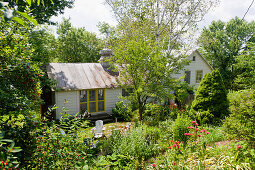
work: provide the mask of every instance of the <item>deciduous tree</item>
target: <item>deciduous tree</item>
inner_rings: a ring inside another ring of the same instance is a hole
[[[200,41],[202,48],[203,54],[208,61],[210,62],[214,69],[218,69],[222,75],[224,83],[227,89],[231,89],[234,77],[233,72],[233,65],[236,61],[234,57],[240,55],[241,50],[245,47],[247,42],[251,39],[255,32],[255,23],[251,22],[249,23],[236,17],[236,18],[232,19],[228,22],[218,21],[213,21],[209,27],[203,29],[201,36],[199,41]]]
[[[193,0],[131,0],[127,1],[117,0],[106,0],[106,2],[112,9],[119,24],[118,27],[118,38],[112,47],[114,56],[112,60],[117,63],[120,73],[120,84],[123,86],[131,85],[134,89],[133,95],[129,97],[135,100],[139,107],[140,120],[142,120],[142,116],[144,111],[145,105],[148,101],[148,98],[153,98],[162,99],[167,96],[169,96],[170,90],[172,90],[176,81],[171,75],[179,70],[183,66],[184,62],[183,57],[186,55],[180,55],[176,50],[182,50],[183,54],[184,54],[185,36],[187,36],[189,31],[196,27],[196,23],[200,21],[213,4],[213,1]]]
[[[85,28],[73,28],[70,22],[70,19],[64,19],[63,22],[58,25],[57,33],[58,35],[58,41],[56,49],[57,53],[56,52],[56,57],[62,62],[96,62],[99,60],[100,56],[99,52],[102,48],[102,44],[101,39],[97,38],[96,34],[86,31]]]

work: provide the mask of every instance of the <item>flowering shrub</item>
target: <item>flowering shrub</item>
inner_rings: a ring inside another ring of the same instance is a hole
[[[187,127],[191,125],[191,121],[189,117],[187,115],[179,114],[177,117],[177,118],[174,122],[172,126],[173,135],[173,139],[177,141],[184,141],[185,145],[186,143],[188,139],[189,138],[185,135],[184,134],[188,132],[188,131]]]
[[[10,139],[4,139],[4,132],[2,131],[0,131],[0,169],[18,168],[19,164],[19,162],[17,160],[16,153],[21,152],[19,151],[23,150],[18,147],[14,147],[15,145],[14,141]]]

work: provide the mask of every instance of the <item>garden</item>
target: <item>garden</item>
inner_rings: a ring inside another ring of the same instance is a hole
[[[6,169],[14,168],[25,169],[30,169],[34,168],[39,169],[254,169],[255,165],[254,134],[254,111],[255,90],[244,90],[225,94],[227,104],[216,104],[210,106],[214,99],[219,95],[224,99],[224,89],[219,89],[220,86],[210,87],[216,91],[211,97],[210,103],[204,101],[206,97],[200,98],[203,93],[203,86],[207,86],[207,90],[209,89],[208,82],[215,84],[215,82],[222,82],[217,79],[219,71],[214,71],[204,77],[191,105],[185,105],[185,107],[180,107],[175,104],[173,105],[147,104],[146,107],[143,120],[139,121],[139,114],[137,110],[133,110],[130,105],[122,102],[118,102],[113,110],[114,115],[120,122],[104,124],[105,129],[104,136],[100,138],[94,138],[94,124],[90,124],[89,121],[78,115],[71,117],[67,114],[63,114],[60,120],[56,121],[46,121],[31,114],[30,116],[21,116],[11,119],[7,116],[3,117],[1,123],[1,168]],[[213,111],[217,112],[218,107],[226,107],[225,117],[221,114],[216,115]],[[203,111],[203,108],[195,110],[199,106],[204,106],[206,103],[210,109]],[[198,104],[204,102],[203,105]]]
[[[8,0],[0,3],[0,169],[142,169],[160,170],[167,169],[255,169],[255,108],[254,71],[255,65],[254,22],[247,22],[236,17],[227,22],[217,21],[203,31],[199,39],[201,52],[213,67],[213,72],[201,76],[201,81],[198,87],[194,88],[181,80],[185,77],[177,79],[172,77],[190,62],[186,60],[186,55],[175,56],[174,52],[179,49],[190,49],[186,43],[190,41],[188,33],[193,34],[193,30],[216,1],[200,1],[186,0],[180,3],[176,1],[132,1],[125,5],[126,1],[114,0],[106,0],[116,16],[119,23],[116,27],[112,27],[105,23],[98,24],[103,38],[98,38],[95,34],[87,31],[83,28],[76,28],[72,26],[69,19],[65,19],[59,24],[50,22],[51,17],[63,12],[64,8],[71,8],[75,2],[71,0],[52,0],[48,1],[32,0]],[[112,110],[115,122],[104,123],[104,135],[99,138],[95,137],[95,124],[78,113],[72,117],[63,110],[62,117],[57,121],[53,116],[54,111],[58,106],[49,106],[48,111],[42,112],[42,105],[48,102],[42,99],[50,91],[56,87],[56,83],[48,78],[46,65],[52,62],[95,63],[100,59],[99,50],[106,46],[111,48],[114,54],[109,63],[115,62],[119,67],[118,86],[126,90],[131,89],[128,96],[122,97]],[[57,24],[56,36],[40,24]],[[190,103],[185,100],[192,94],[195,99]]]

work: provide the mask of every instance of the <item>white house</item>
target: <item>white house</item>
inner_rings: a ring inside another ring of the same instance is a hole
[[[105,113],[112,114],[112,108],[115,107],[115,103],[119,101],[119,98],[122,94],[122,88],[117,87],[117,83],[115,78],[116,74],[109,69],[109,63],[105,62],[106,58],[110,57],[111,51],[107,50],[103,50],[99,53],[101,53],[100,63],[50,63],[47,67],[47,71],[48,75],[52,80],[56,80],[56,87],[54,91],[53,101],[57,106],[56,114],[56,118],[59,119],[61,115],[64,111],[72,115],[79,113],[83,113],[86,109],[90,114],[97,113]],[[196,49],[188,58],[193,61],[182,71],[178,74],[174,75],[177,77],[182,76],[185,74],[187,75],[185,79],[190,85],[198,86],[204,74],[211,72],[212,68]]]
[[[186,59],[192,61],[188,64],[190,65],[186,65],[183,70],[180,71],[179,74],[175,74],[174,77],[178,78],[185,75],[185,77],[183,81],[186,81],[189,85],[195,87],[193,88],[197,88],[199,85],[203,77],[206,73],[210,73],[213,69],[211,66],[204,57],[200,54],[198,50],[194,50]]]

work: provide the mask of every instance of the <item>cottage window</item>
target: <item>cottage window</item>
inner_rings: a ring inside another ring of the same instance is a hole
[[[105,93],[104,89],[96,89],[94,90],[84,90],[80,91],[80,113],[85,113],[83,112],[87,111],[91,113],[96,112],[100,112],[105,111]]]
[[[190,83],[191,71],[185,71],[185,76],[184,81],[188,83],[189,85]]]
[[[200,83],[202,79],[203,75],[203,70],[197,70],[196,73],[196,83]]]
[[[193,56],[193,61],[196,61],[196,56]]]

